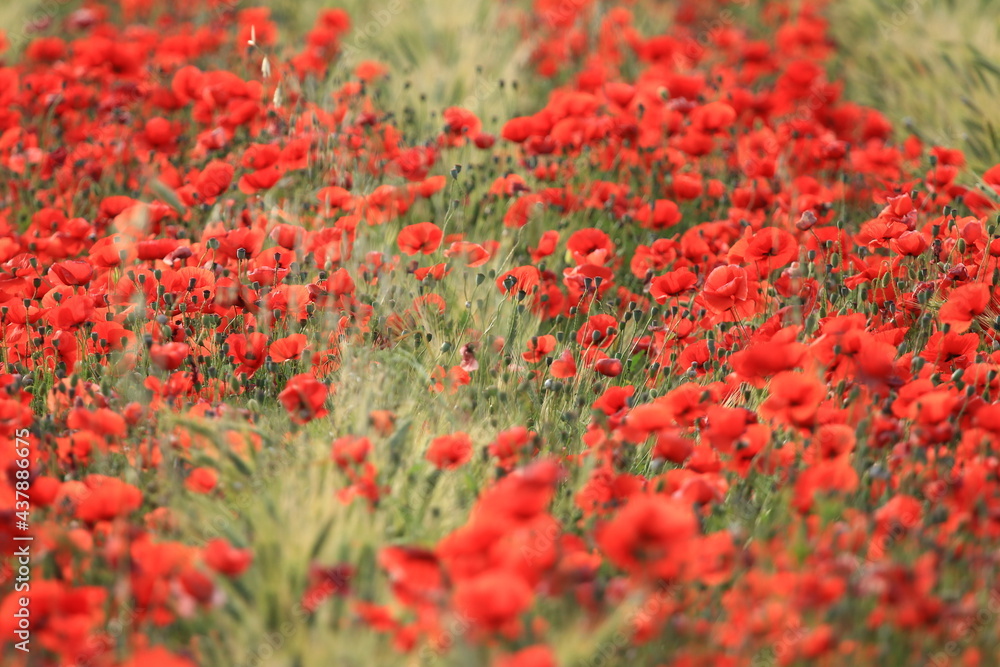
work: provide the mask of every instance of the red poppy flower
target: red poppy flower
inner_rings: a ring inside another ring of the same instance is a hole
[[[488,447],[488,451],[491,456],[496,457],[500,467],[511,468],[519,455],[525,452],[532,443],[536,441],[537,434],[521,426],[518,426],[499,433],[496,438]]]
[[[401,251],[408,255],[414,255],[419,253],[431,254],[440,246],[443,236],[442,230],[435,224],[431,222],[421,222],[404,227],[397,236],[397,243]]]
[[[708,276],[701,294],[709,308],[716,313],[732,313],[740,317],[748,317],[752,315],[755,307],[755,296],[756,284],[750,278],[745,269],[735,265],[729,265],[716,268]]]
[[[541,281],[541,273],[536,267],[528,265],[512,269],[499,276],[496,280],[496,284],[502,293],[507,294],[517,294],[522,292],[530,294],[538,287]]]
[[[410,605],[432,603],[444,592],[444,574],[439,560],[433,551],[419,548],[390,546],[379,550],[378,563],[386,572],[391,582],[394,596],[401,602]]]
[[[520,650],[515,653],[503,657],[495,663],[495,667],[556,667],[557,664],[556,659],[552,651],[548,646],[542,645],[534,645]]]
[[[190,355],[191,351],[187,344],[178,342],[172,342],[164,344],[153,344],[150,348],[150,358],[157,367],[169,371],[173,371],[179,368]]]
[[[591,347],[606,348],[611,345],[618,333],[618,320],[611,315],[592,315],[580,328],[577,333],[576,340],[582,347]]]
[[[471,460],[473,452],[471,438],[465,432],[459,432],[438,437],[431,442],[425,455],[426,459],[440,469],[452,470],[460,467]]]
[[[266,335],[255,331],[247,336],[240,334],[233,334],[226,339],[231,354],[241,365],[234,371],[237,377],[244,374],[251,376],[264,364],[268,355],[268,340]]]
[[[507,140],[516,143],[522,143],[530,137],[544,135],[548,130],[548,124],[543,120],[534,116],[527,116],[509,119],[502,129],[501,136]]]
[[[821,381],[809,374],[793,371],[787,371],[776,374],[770,384],[770,396],[760,405],[760,413],[765,417],[782,423],[800,427],[809,427],[813,425],[819,405],[826,396],[827,389]]]
[[[681,435],[680,430],[668,429],[658,431],[652,454],[653,459],[660,459],[680,464],[684,462],[694,451],[694,441]]]
[[[218,160],[213,160],[199,174],[195,180],[194,184],[202,202],[211,203],[229,188],[235,173],[235,168],[228,163]]]
[[[991,294],[990,287],[983,283],[974,283],[957,287],[948,294],[946,302],[939,311],[939,317],[941,321],[950,325],[953,333],[963,333],[969,329],[973,320],[986,312],[987,308],[991,301]]]
[[[308,585],[302,596],[300,604],[304,610],[311,613],[315,612],[324,601],[334,595],[347,596],[350,592],[350,582],[356,573],[351,565],[342,565],[326,566],[313,563],[309,565],[308,576]]]
[[[216,572],[232,577],[239,576],[249,567],[253,560],[253,553],[248,549],[239,549],[234,547],[226,540],[222,538],[213,538],[207,543],[202,553],[206,565]]]
[[[688,269],[679,269],[654,278],[650,285],[650,295],[660,304],[666,303],[668,299],[682,295],[697,284],[698,276]]]
[[[554,378],[563,379],[573,377],[577,374],[577,366],[574,358],[572,354],[569,350],[565,350],[558,358],[553,361],[549,368],[550,373]]]
[[[551,335],[544,335],[542,336],[534,336],[527,343],[528,351],[522,354],[522,358],[527,362],[536,364],[554,351],[557,343],[555,336]]]
[[[598,373],[606,377],[617,377],[622,373],[623,365],[620,360],[612,358],[605,358],[597,361],[594,367]]]
[[[488,262],[491,257],[491,253],[483,245],[469,242],[459,241],[451,244],[444,254],[447,258],[457,257],[466,262],[466,266],[471,268],[480,266]]]
[[[682,561],[688,557],[687,550],[691,542],[699,533],[699,524],[692,508],[685,502],[661,495],[640,493],[632,496],[621,510],[598,532],[598,542],[610,561],[625,570],[636,573],[650,570],[664,563]]]
[[[85,261],[79,260],[69,260],[53,264],[49,270],[49,275],[62,284],[70,286],[79,286],[88,284],[94,275],[94,270],[91,264]]]
[[[843,494],[850,494],[858,488],[859,479],[848,454],[837,457],[823,460],[807,467],[797,481],[795,487],[795,498],[794,502],[799,511],[806,512],[812,508],[817,492],[827,492]]]
[[[529,252],[534,262],[538,262],[542,259],[550,255],[554,252],[559,240],[560,235],[558,231],[553,230],[549,230],[542,234],[537,246],[533,248],[529,248]]]
[[[753,235],[748,242],[745,254],[745,259],[757,263],[761,270],[761,275],[765,276],[774,270],[782,268],[797,258],[799,254],[799,244],[791,234],[781,229],[773,227],[769,227],[761,230]]]
[[[543,198],[540,194],[526,194],[519,197],[513,201],[503,218],[505,226],[513,228],[520,228],[525,226],[531,220],[532,216],[544,208],[545,204]]]
[[[89,491],[80,501],[76,508],[76,516],[79,520],[90,523],[126,516],[140,507],[142,503],[142,493],[135,487],[116,478],[92,474],[84,478],[84,483]]]
[[[371,450],[371,443],[368,438],[359,436],[347,435],[334,440],[332,447],[332,458],[336,464],[342,468],[346,468],[350,465],[363,463]]]
[[[300,424],[306,423],[314,419],[322,417],[328,414],[328,410],[323,407],[329,394],[328,388],[313,376],[309,374],[300,374],[291,378],[287,383],[284,390],[278,394],[278,399],[289,413],[293,422]]]
[[[682,214],[677,204],[671,200],[663,199],[658,199],[650,205],[645,205],[636,212],[636,218],[643,227],[658,230],[667,228],[678,224],[682,219]]]
[[[815,442],[823,458],[832,458],[853,451],[856,441],[855,430],[848,426],[841,424],[826,424],[816,429]]]
[[[219,243],[219,252],[224,256],[233,260],[238,259],[242,260],[254,258],[261,252],[265,236],[264,230],[255,228],[238,228],[226,232],[220,236],[216,237]]]
[[[260,191],[269,189],[276,185],[283,175],[283,173],[277,165],[271,166],[245,174],[240,179],[238,185],[241,192],[245,194],[254,194]]]
[[[138,259],[143,260],[150,260],[163,259],[167,257],[181,246],[181,241],[174,239],[154,239],[137,242],[136,246]]]
[[[530,607],[534,598],[532,590],[524,580],[506,571],[490,571],[476,577],[459,582],[456,587],[453,599],[455,610],[465,618],[473,622],[478,629],[489,632],[498,632],[511,629],[512,625],[517,623],[519,616]]]
[[[917,231],[906,231],[892,241],[890,244],[891,249],[900,254],[908,256],[920,256],[930,245],[930,243],[924,234]]]
[[[214,490],[218,482],[218,474],[214,469],[205,467],[197,467],[191,471],[185,481],[185,487],[196,493],[209,493]]]
[[[280,363],[289,360],[299,359],[308,344],[305,334],[292,334],[292,335],[276,340],[270,346],[269,354],[273,361]]]
[[[88,257],[90,262],[96,267],[107,268],[130,264],[135,260],[137,252],[135,244],[129,241],[121,235],[116,234],[98,240],[91,246]]]
[[[691,114],[692,126],[705,133],[715,133],[729,128],[734,122],[737,115],[733,107],[726,103],[716,101],[701,106],[693,110]]]
[[[572,254],[574,261],[578,264],[588,263],[601,265],[605,264],[615,251],[615,246],[608,235],[601,230],[594,228],[586,228],[576,232],[568,239],[567,248]]]
[[[446,124],[446,130],[453,139],[457,139],[478,134],[482,126],[481,122],[474,113],[466,109],[458,107],[450,107],[445,109],[442,115]]]

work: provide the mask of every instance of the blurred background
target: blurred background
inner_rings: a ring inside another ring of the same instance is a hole
[[[975,174],[1000,161],[1000,116],[996,112],[1000,98],[1000,3],[995,0],[838,0],[829,3],[827,11],[838,46],[837,73],[845,82],[847,99],[880,109],[902,134],[913,132],[930,144],[962,148]],[[515,31],[496,31],[498,12],[507,3],[530,4],[529,0],[262,0],[222,0],[237,8],[267,5],[280,28],[291,37],[304,34],[320,8],[338,6],[348,10],[355,24],[347,57],[356,61],[372,59],[387,63],[397,75],[397,86],[415,86],[435,101],[467,105],[481,115],[490,115],[480,102],[502,100],[488,93],[498,80],[513,81],[527,54],[516,52]],[[0,27],[7,32],[12,51],[24,45],[24,34],[44,33],[63,15],[82,4],[77,0],[1,0]],[[766,3],[749,0],[745,11],[751,15]]]
[[[979,173],[1000,161],[1000,114],[996,113],[1000,102],[1000,4],[994,0],[837,0],[828,10],[834,35],[840,48],[839,64],[849,99],[881,110],[896,126],[898,131],[912,130],[929,143],[964,149],[972,169]]]

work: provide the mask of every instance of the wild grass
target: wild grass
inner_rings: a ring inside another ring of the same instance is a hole
[[[495,93],[516,80],[524,65],[527,54],[518,50],[516,31],[497,29],[504,25],[500,14],[504,3],[482,0],[344,0],[335,4],[351,15],[352,32],[344,42],[344,67],[353,67],[365,60],[377,60],[390,66],[393,80],[390,90],[394,99],[413,105],[419,119],[436,110],[431,104],[465,106],[484,118],[501,117],[508,111]],[[268,0],[262,4],[271,8],[273,18],[288,35],[301,34],[309,28],[318,11],[332,5],[321,0]]]
[[[234,665],[268,664],[294,666],[391,664],[400,659],[381,639],[348,625],[349,612],[337,602],[308,617],[297,614],[310,564],[354,563],[361,570],[351,580],[363,597],[387,599],[385,578],[374,575],[377,547],[394,543],[429,545],[463,523],[478,491],[494,474],[481,454],[458,473],[444,476],[429,471],[421,459],[431,436],[464,429],[478,443],[488,443],[499,430],[522,424],[538,432],[546,450],[562,454],[577,443],[590,417],[590,402],[608,383],[641,385],[644,369],[586,387],[579,378],[566,387],[514,380],[504,367],[516,363],[540,325],[515,299],[503,299],[494,285],[496,272],[458,267],[437,289],[447,303],[444,314],[421,311],[397,345],[382,351],[367,343],[343,349],[331,417],[289,431],[283,408],[257,399],[252,387],[233,408],[250,411],[264,445],[248,459],[235,452],[217,421],[186,415],[162,419],[156,427],[163,436],[194,437],[199,446],[174,452],[166,467],[208,460],[220,473],[220,495],[239,502],[221,507],[218,498],[182,492],[180,481],[144,489],[175,512],[178,535],[196,543],[222,535],[238,546],[254,545],[255,565],[229,588],[210,635],[197,640],[209,664]],[[877,107],[902,127],[911,126],[929,142],[967,149],[974,170],[1000,162],[999,126],[993,115],[1000,89],[1000,22],[987,19],[999,10],[991,1],[912,0],[915,11],[895,22],[896,6],[888,0],[849,0],[830,7],[850,99]],[[402,128],[423,137],[434,114],[452,103],[465,106],[483,117],[488,131],[497,131],[497,120],[532,107],[512,86],[527,59],[509,30],[494,30],[500,3],[490,0],[344,0],[354,25],[343,67],[371,59],[383,61],[395,72],[385,91],[396,114],[413,109],[413,123]],[[374,461],[392,490],[393,505],[372,514],[361,500],[347,505],[335,497],[346,481],[329,463],[330,439],[349,433],[371,435],[375,444]],[[457,157],[465,169],[448,183],[448,210],[415,209],[406,222],[434,220],[448,231],[461,230],[483,200],[486,186],[503,172],[504,164],[478,164],[472,151]],[[552,634],[563,664],[582,664],[593,659],[636,610],[628,606],[599,628],[586,627],[569,608]],[[768,538],[783,522],[771,509],[787,506],[766,480],[752,477],[732,497],[756,498],[752,512],[733,500],[711,521],[741,522],[749,537]],[[482,350],[490,348],[500,336],[499,351],[480,354],[489,371],[473,375],[474,388],[455,394],[428,389],[434,369],[459,364],[462,346],[474,340]],[[275,20],[290,35],[302,35],[325,1],[268,0]],[[378,306],[411,302],[424,291],[416,279],[361,288],[358,300]],[[529,240],[501,226],[494,210],[476,233],[500,240],[505,269],[517,265]],[[367,250],[394,251],[395,226],[368,228],[348,270],[355,276]],[[483,657],[459,650],[445,656],[420,652],[408,664],[482,664]],[[22,25],[33,9],[27,0],[0,4],[0,25]],[[391,410],[400,417],[393,436],[375,436],[368,417],[372,410]],[[568,495],[556,500],[553,512],[568,526],[580,518]],[[594,222],[556,220],[541,220],[539,228],[563,228],[566,234]],[[645,323],[630,321],[619,340],[632,340]],[[295,373],[295,365],[274,372],[273,383]],[[637,664],[647,664],[639,653],[627,657]],[[685,380],[673,377],[660,391]],[[573,468],[582,478],[587,467]]]
[[[1000,162],[1000,123],[996,111],[1000,98],[1000,4],[990,0],[844,0],[830,3],[829,13],[848,99],[877,108],[895,124],[901,136],[912,131],[928,143],[965,150],[971,171],[977,174]]]

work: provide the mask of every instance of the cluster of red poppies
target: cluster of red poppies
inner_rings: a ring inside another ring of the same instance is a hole
[[[498,372],[544,396],[573,393],[582,439],[559,443],[536,422],[503,424],[491,442],[477,442],[468,429],[428,435],[424,459],[435,475],[458,475],[481,448],[492,470],[463,525],[434,544],[388,544],[377,556],[388,597],[350,600],[357,622],[390,636],[400,652],[472,644],[506,667],[559,665],[552,610],[575,607],[577,633],[616,623],[623,629],[594,651],[610,664],[629,655],[674,665],[841,663],[939,658],[986,665],[997,625],[973,625],[996,596],[1000,527],[1000,227],[1000,165],[965,186],[962,152],[895,137],[883,114],[841,99],[841,84],[826,75],[832,53],[821,6],[777,0],[760,3],[754,28],[740,22],[747,3],[683,1],[666,16],[660,3],[540,0],[518,16],[533,68],[521,85],[546,97],[489,132],[474,112],[452,106],[439,115],[444,129],[418,138],[381,104],[386,67],[367,61],[345,74],[337,58],[351,21],[342,10],[323,11],[298,52],[279,52],[277,27],[266,10],[181,1],[162,13],[153,2],[87,3],[0,65],[0,303],[5,371],[0,377],[0,430],[11,443],[18,429],[31,429],[34,563],[30,597],[38,664],[113,665],[124,645],[133,665],[181,666],[199,662],[198,646],[153,646],[174,623],[217,614],[221,580],[251,568],[254,552],[218,537],[195,547],[177,530],[175,517],[136,481],[163,473],[165,457],[190,449],[198,436],[175,429],[167,440],[156,427],[162,413],[248,420],[247,401],[284,408],[290,431],[323,422],[336,402],[342,351],[349,346],[386,350],[407,343],[425,315],[459,309],[447,284],[478,274],[530,327],[530,335],[482,338],[448,351],[454,362],[428,369],[426,387],[445,396],[481,391]],[[395,405],[372,411],[370,433],[339,433],[331,445],[345,503],[361,497],[373,513],[395,500],[373,453],[395,433]],[[428,213],[445,209],[463,175],[455,163],[494,165],[510,167],[453,202],[468,210],[459,229]],[[16,466],[12,448],[2,448],[0,494],[4,555],[13,554]],[[4,565],[0,647],[13,657],[14,566]],[[220,493],[218,471],[193,464],[182,471],[190,493]],[[386,283],[420,287],[412,304],[370,297]],[[309,612],[330,595],[353,596],[350,585],[327,586],[317,573]],[[226,445],[238,456],[262,443],[229,430]],[[397,247],[372,248],[388,229]]]

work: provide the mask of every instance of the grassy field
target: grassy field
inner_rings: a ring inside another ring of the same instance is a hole
[[[165,415],[156,427],[159,433],[199,442],[193,460],[166,460],[176,471],[175,487],[152,479],[133,479],[159,506],[176,508],[178,536],[224,537],[237,546],[253,542],[256,564],[233,588],[205,649],[210,664],[250,664],[250,657],[279,648],[283,665],[390,664],[385,643],[364,632],[337,646],[322,639],[341,628],[348,611],[338,601],[280,634],[280,648],[269,640],[302,605],[296,592],[308,588],[308,563],[350,562],[374,569],[376,548],[404,537],[408,543],[431,544],[462,525],[490,470],[488,461],[476,459],[458,474],[421,476],[422,456],[431,435],[466,430],[475,442],[486,442],[509,424],[528,424],[544,435],[548,450],[558,453],[559,443],[580,441],[591,388],[579,375],[562,391],[549,391],[506,372],[476,374],[472,389],[458,396],[427,391],[426,380],[436,367],[457,364],[470,330],[478,330],[482,346],[499,335],[509,350],[527,350],[539,325],[492,285],[496,277],[465,272],[439,287],[448,311],[420,310],[392,348],[344,347],[332,416],[284,435],[285,410],[259,401],[274,387],[252,385],[235,406],[259,417],[249,430],[244,419],[232,419],[231,432],[191,415]],[[991,0],[912,0],[904,10],[888,0],[849,0],[830,7],[848,99],[880,109],[901,128],[910,128],[929,143],[966,149],[972,175],[1000,161],[1000,126],[994,118],[1000,91],[1000,21],[988,18],[999,11]],[[345,68],[370,60],[386,62],[394,73],[383,106],[398,116],[401,130],[422,138],[437,119],[433,111],[455,103],[479,114],[489,132],[498,132],[498,122],[537,107],[537,101],[514,86],[529,56],[510,31],[495,31],[500,3],[495,0],[345,0],[356,29],[346,41]],[[386,475],[396,502],[384,511],[369,513],[363,504],[330,502],[344,482],[329,465],[331,435],[370,432],[372,410],[390,409],[403,417],[371,458]],[[470,207],[457,205],[464,196],[473,202],[503,170],[503,165],[476,165],[474,150],[454,157],[467,166],[461,181],[453,176],[446,192],[456,205],[445,210],[420,210],[450,232],[463,229]],[[612,618],[599,627],[564,626],[551,632],[561,665],[595,660],[596,649],[609,641],[621,618]],[[15,49],[24,26],[66,10],[66,4],[8,0],[0,6],[0,25],[7,26]],[[302,35],[326,1],[266,0],[275,21],[288,35]],[[205,463],[218,470],[228,502],[223,512],[216,497],[184,493],[181,468]],[[737,498],[726,509],[756,535],[775,535],[784,523],[783,515],[739,508]],[[409,303],[425,295],[415,283],[373,285],[365,296],[380,304]],[[500,255],[509,257],[528,243],[518,231],[500,227],[498,214],[481,233],[500,240]],[[395,246],[395,230],[374,228],[356,246],[356,255]],[[231,452],[233,439],[274,438],[250,463]],[[766,480],[749,479],[746,491],[765,507],[778,495]],[[304,361],[275,368],[270,381],[278,386],[309,365]],[[650,322],[623,322],[621,341],[637,337]],[[575,517],[572,497],[555,498],[556,514]],[[482,654],[450,654],[451,664],[480,664]],[[424,652],[411,658],[412,665],[434,663],[437,657]],[[566,223],[554,214],[539,225],[553,230]],[[363,584],[377,578],[362,570],[354,579]],[[116,390],[126,398],[131,390],[127,378]],[[597,223],[590,218],[570,222],[574,227]],[[635,461],[636,469],[648,470],[651,461]],[[575,473],[582,479],[589,471],[582,465]],[[192,626],[190,643],[199,642]],[[360,258],[350,268],[359,274]]]
[[[979,173],[1000,161],[1000,123],[996,111],[1000,96],[1000,5],[992,0],[848,0],[830,3],[830,16],[849,99],[879,109],[902,131],[909,129],[931,144],[960,148],[966,152],[970,167]]]
[[[913,131],[929,143],[960,148],[966,151],[970,167],[977,173],[1000,161],[1000,124],[993,113],[1000,98],[1000,5],[990,0],[846,0],[830,3],[828,12],[849,99],[882,110],[901,132]],[[484,0],[387,0],[380,2],[345,0],[335,4],[348,10],[359,28],[348,42],[352,47],[348,60],[378,59],[390,64],[400,74],[396,89],[401,94],[407,83],[432,99],[448,103],[471,102],[475,112],[498,101],[491,96],[500,80],[514,81],[525,57],[512,42],[501,43],[496,31],[482,30],[494,19],[501,3]],[[0,25],[7,26],[8,40],[17,46],[23,41],[17,38],[65,11],[73,3],[8,0],[0,4]],[[293,35],[302,35],[318,9],[330,5],[318,0],[263,0],[282,29]]]

